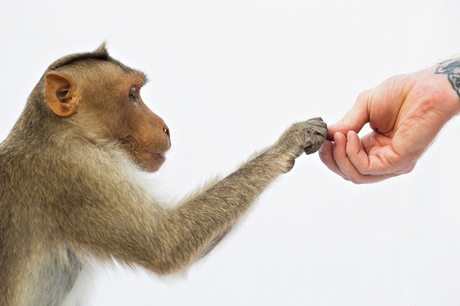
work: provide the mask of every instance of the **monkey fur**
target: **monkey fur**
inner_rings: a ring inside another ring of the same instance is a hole
[[[140,181],[139,171],[154,172],[159,169],[171,144],[168,126],[142,102],[139,91],[146,81],[145,74],[128,67],[111,57],[103,44],[96,51],[70,55],[57,60],[46,71],[30,95],[24,110],[11,132],[0,146],[0,305],[19,306],[61,305],[74,284],[87,258],[108,261],[114,258],[123,263],[141,266],[157,274],[166,274],[183,270],[214,247],[273,180],[293,167],[295,159],[304,151],[308,154],[315,152],[323,142],[327,132],[326,124],[318,118],[295,124],[285,132],[277,142],[248,161],[233,173],[171,207],[167,207],[152,196],[145,184]]]

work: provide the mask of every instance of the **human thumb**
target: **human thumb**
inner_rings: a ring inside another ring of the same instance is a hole
[[[328,126],[328,132],[327,139],[332,140],[335,133],[340,132],[346,135],[348,131],[352,130],[358,133],[362,128],[365,124],[369,122],[369,113],[367,100],[367,92],[363,92],[358,98],[356,102],[353,106],[341,120],[332,125]]]

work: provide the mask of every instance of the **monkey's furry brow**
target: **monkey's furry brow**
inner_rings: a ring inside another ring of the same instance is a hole
[[[128,73],[135,73],[143,77],[146,84],[149,81],[146,75],[142,72],[131,68],[123,64],[117,60],[111,57],[108,52],[106,47],[106,43],[104,41],[94,52],[89,52],[72,54],[64,57],[57,60],[48,67],[47,72],[59,69],[59,68],[73,64],[77,62],[94,59],[97,60],[108,61],[118,66]]]

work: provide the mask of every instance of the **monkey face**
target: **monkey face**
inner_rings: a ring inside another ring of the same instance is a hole
[[[47,72],[46,77],[45,95],[48,107],[63,120],[68,120],[80,127],[90,142],[115,142],[132,157],[133,161],[143,170],[149,172],[156,172],[165,161],[165,154],[169,149],[171,145],[169,128],[162,119],[148,108],[144,103],[140,95],[140,89],[146,82],[146,77],[141,73],[137,71],[113,62],[97,62],[92,64],[90,71],[83,66],[67,72]],[[84,77],[80,77],[84,71]]]
[[[158,170],[165,161],[165,154],[169,149],[171,145],[169,128],[163,120],[145,105],[140,95],[140,90],[146,81],[144,76],[137,72],[131,72],[127,74],[123,73],[122,81],[117,84],[115,92],[118,92],[118,101],[116,109],[113,110],[116,114],[118,124],[114,127],[115,137],[122,147],[125,150],[130,154],[138,166],[143,170],[149,172],[154,172]]]
[[[128,100],[124,109],[121,113],[122,117],[118,138],[124,149],[133,157],[135,161],[144,171],[153,172],[157,171],[165,161],[165,154],[171,145],[169,128],[162,119],[148,108],[143,102],[139,93],[140,87],[134,84],[129,90],[127,97]]]

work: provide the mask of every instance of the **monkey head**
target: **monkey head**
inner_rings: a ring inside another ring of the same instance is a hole
[[[66,121],[78,130],[78,136],[84,135],[87,140],[96,144],[107,143],[115,143],[132,157],[133,161],[144,171],[153,172],[157,171],[165,161],[165,153],[171,146],[169,129],[163,120],[145,105],[140,95],[141,88],[147,82],[145,74],[128,67],[110,57],[104,44],[95,51],[63,58],[57,61],[50,66],[45,74],[45,100],[51,115],[62,121]]]

